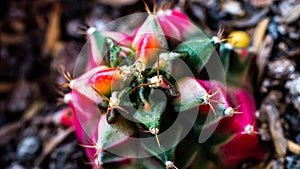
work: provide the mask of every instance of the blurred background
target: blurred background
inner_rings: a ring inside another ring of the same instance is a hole
[[[137,12],[145,12],[144,1],[134,0],[39,0],[2,0],[0,7],[0,150],[0,168],[11,169],[39,168],[52,169],[76,169],[89,168],[83,148],[79,146],[72,130],[68,126],[68,121],[61,121],[60,114],[70,111],[62,102],[63,94],[69,90],[61,88],[56,84],[66,82],[61,72],[72,72],[78,55],[86,41],[85,36],[82,32],[86,26],[93,25],[100,28],[118,18]],[[266,162],[270,168],[300,168],[299,156],[300,152],[300,49],[300,0],[294,0],[174,0],[170,1],[173,7],[177,7],[186,12],[196,25],[200,26],[208,36],[216,35],[221,26],[225,28],[224,37],[228,36],[232,31],[241,30],[249,34],[250,44],[245,49],[255,53],[256,57],[253,73],[254,83],[253,93],[260,111],[271,109],[273,113],[266,117],[258,116],[258,123],[260,127],[261,138],[274,153]],[[123,30],[130,29],[131,24],[144,18],[134,18],[125,23],[118,23],[111,26],[116,30]],[[153,7],[153,1],[145,1],[151,10]],[[157,0],[158,5],[169,1]],[[276,134],[270,135],[270,131]],[[247,162],[243,167],[247,168]]]

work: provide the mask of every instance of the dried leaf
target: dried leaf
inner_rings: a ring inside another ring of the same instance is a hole
[[[265,108],[268,118],[269,126],[272,138],[274,143],[275,149],[277,153],[282,159],[286,157],[285,156],[287,151],[287,142],[284,136],[284,134],[282,126],[280,122],[279,116],[279,112],[277,108],[273,105],[266,105]]]
[[[11,44],[17,44],[22,42],[27,39],[28,36],[25,34],[15,35],[17,34],[9,34],[1,32],[0,31],[1,37],[0,35],[0,40],[2,44],[10,45]]]
[[[297,5],[286,13],[283,17],[282,20],[283,22],[288,23],[288,24],[293,22],[299,19],[300,15],[300,4]]]
[[[287,140],[287,144],[289,151],[293,152],[292,153],[300,155],[300,145],[290,140]]]
[[[267,35],[262,43],[260,48],[258,49],[256,63],[258,67],[258,80],[259,82],[263,74],[265,67],[266,66],[271,53],[274,42],[274,41],[271,35]]]
[[[268,7],[273,4],[273,0],[251,0],[250,3],[255,7]]]
[[[37,101],[33,103],[26,111],[22,118],[23,119],[26,121],[30,120],[31,119],[45,106],[45,102],[41,101]]]
[[[15,89],[16,85],[17,85],[16,82],[0,82],[0,93],[3,93],[10,92]]]
[[[50,16],[50,18],[45,40],[44,49],[48,52],[52,50],[55,45],[55,44],[58,40],[60,36],[60,26],[61,8],[60,3],[55,3],[53,7],[52,12]]]
[[[223,24],[227,27],[231,27],[242,28],[254,26],[263,18],[266,16],[269,11],[269,10],[270,9],[266,8],[262,10],[254,13],[253,14],[252,16],[238,20],[222,21]]]
[[[3,145],[8,143],[9,141],[10,140],[14,138],[18,132],[17,131],[24,125],[23,121],[18,121],[11,123],[1,127],[0,130],[0,145]]]
[[[266,18],[265,18],[261,21],[259,22],[255,28],[253,35],[253,45],[252,45],[255,51],[259,51],[258,50],[262,42],[267,29],[268,25],[270,21],[270,18],[268,17]]]
[[[56,135],[48,141],[46,145],[45,145],[41,155],[36,159],[35,166],[39,166],[43,161],[46,156],[58,145],[70,134],[73,132],[73,128],[69,128],[65,130],[63,130],[57,133],[57,135]]]

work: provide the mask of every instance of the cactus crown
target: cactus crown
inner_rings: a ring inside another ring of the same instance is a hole
[[[132,37],[126,34],[117,32],[99,31],[96,27],[91,27],[86,30],[89,49],[89,54],[84,73],[73,80],[69,74],[64,75],[70,83],[62,85],[71,88],[71,93],[65,95],[65,100],[73,109],[75,113],[74,120],[74,126],[79,140],[86,149],[89,158],[95,168],[109,168],[113,166],[140,168],[207,168],[219,167],[223,165],[228,168],[236,167],[242,161],[247,159],[262,160],[265,153],[258,140],[255,129],[253,111],[255,107],[253,100],[245,90],[227,90],[222,83],[213,80],[201,79],[201,75],[204,67],[211,57],[213,52],[222,48],[226,40],[222,39],[223,29],[215,36],[211,38],[206,37],[196,28],[182,11],[175,9],[170,9],[170,4],[166,4],[159,8],[155,5],[152,13],[146,4],[146,10],[149,15],[143,24],[134,31],[135,33]],[[188,114],[190,109],[196,109],[195,119],[182,119],[176,130],[168,140],[164,135],[181,114]],[[203,130],[207,132],[215,125],[213,134],[204,144],[200,144],[197,139]],[[143,140],[137,144],[134,151],[129,145],[133,138]],[[220,56],[224,67],[229,64],[227,60],[222,58],[229,57],[221,51]],[[249,149],[243,142],[246,138],[253,141]],[[184,126],[193,121],[191,130],[185,131]],[[237,144],[239,151],[231,151],[232,143]],[[180,71],[186,68],[190,69],[191,74],[186,75]],[[140,154],[148,159],[133,158],[134,154]],[[178,60],[182,60],[185,66],[176,65]],[[163,92],[156,95],[157,90]],[[121,155],[126,153],[131,155],[127,156]],[[206,158],[205,153],[211,154]],[[225,157],[230,152],[230,157]],[[244,96],[242,101],[240,95]],[[212,141],[215,137],[218,140]]]

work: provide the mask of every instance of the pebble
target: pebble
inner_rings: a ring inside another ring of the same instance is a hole
[[[288,89],[290,94],[293,95],[300,95],[300,76],[297,77],[297,78],[287,81],[285,85],[285,88]]]
[[[224,2],[221,6],[221,7],[223,11],[223,12],[228,13],[232,15],[243,16],[245,15],[245,11],[242,8],[242,6],[240,2],[236,1],[226,1],[228,2]]]
[[[271,35],[273,39],[277,39],[279,36],[279,30],[277,29],[279,29],[277,24],[273,21],[269,23],[268,27],[268,31]]]
[[[77,168],[77,166],[73,166],[77,164],[75,163],[69,163],[68,165],[68,159],[74,160],[72,157],[73,153],[74,155],[74,151],[76,148],[77,142],[72,142],[72,143],[61,146],[54,150],[50,157],[51,157],[51,159],[49,165],[49,169],[58,169],[56,168],[63,169],[68,169]]]
[[[294,112],[295,113],[286,113],[284,116],[287,122],[288,122],[291,129],[297,132],[300,132],[300,116],[299,114]]]
[[[13,163],[8,167],[5,169],[24,169],[26,168],[21,165],[17,163]]]
[[[29,161],[34,159],[38,153],[39,149],[40,151],[41,144],[40,139],[35,136],[28,136],[24,138],[20,141],[20,142],[17,147],[17,159],[21,161]]]
[[[300,169],[300,163],[299,156],[297,155],[289,155],[291,156],[287,156],[286,159],[287,163],[286,164],[286,168],[289,169]]]
[[[295,71],[295,67],[293,62],[289,60],[285,59],[280,59],[272,62],[268,65],[269,70],[268,72],[269,76],[274,78],[277,79],[286,78],[289,74],[294,72]]]

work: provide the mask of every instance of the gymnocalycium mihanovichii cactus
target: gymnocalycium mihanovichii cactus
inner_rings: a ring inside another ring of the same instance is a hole
[[[222,30],[215,36],[209,38],[195,26],[183,12],[178,9],[169,9],[167,4],[151,12],[147,7],[148,16],[144,22],[130,34],[103,30],[91,27],[86,30],[88,51],[86,59],[80,63],[82,69],[81,74],[71,79],[70,73],[65,75],[69,83],[62,85],[69,87],[72,91],[64,95],[64,101],[74,110],[73,121],[73,126],[80,143],[85,149],[90,162],[94,168],[143,168],[147,169],[164,168],[168,169],[175,168],[207,169],[220,168],[237,168],[245,160],[254,162],[264,160],[267,155],[267,151],[260,143],[254,114],[256,109],[254,101],[251,95],[241,87],[231,87],[218,78],[220,74],[225,76],[231,69],[230,59],[233,46],[228,45],[222,38]],[[219,62],[222,69],[221,73],[214,73],[218,66],[213,59]],[[210,78],[200,76],[204,70]],[[220,55],[213,55],[214,51]],[[214,65],[211,69],[208,65]]]

